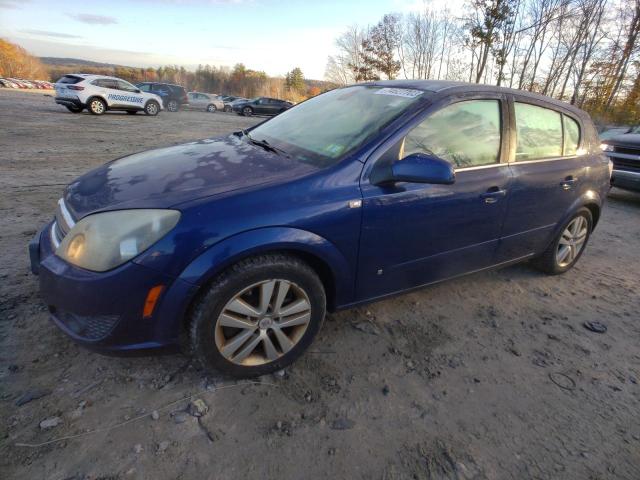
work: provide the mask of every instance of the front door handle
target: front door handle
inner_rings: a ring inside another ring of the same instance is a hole
[[[567,176],[560,184],[563,190],[569,190],[571,189],[573,184],[577,183],[577,178],[576,178],[572,176]]]
[[[484,203],[488,204],[492,204],[497,202],[501,198],[506,196],[507,190],[501,188],[496,186],[490,188],[484,193],[480,196],[484,201]]]

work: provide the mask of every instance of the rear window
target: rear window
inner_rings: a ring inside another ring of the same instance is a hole
[[[525,161],[562,156],[563,144],[562,119],[560,113],[549,109],[533,105],[515,102],[515,110],[517,139],[516,150],[516,161]]]
[[[66,75],[62,77],[55,83],[66,84],[74,84],[78,83],[84,79],[81,77],[76,76],[72,75]]]

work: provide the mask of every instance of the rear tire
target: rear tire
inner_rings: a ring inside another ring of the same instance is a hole
[[[551,275],[555,275],[564,273],[573,267],[577,262],[586,248],[593,226],[593,220],[592,215],[589,209],[583,207],[576,212],[562,227],[559,233],[543,254],[531,262],[534,267],[543,272]]]
[[[278,254],[270,254],[242,260],[218,276],[192,309],[189,332],[191,352],[204,368],[235,377],[242,378],[264,375],[284,368],[300,356],[313,341],[323,322],[326,309],[326,297],[322,283],[313,269],[302,261],[294,257]]]
[[[225,105],[223,111],[224,109],[224,112],[228,113],[232,112],[233,109],[232,108],[230,105]]]
[[[106,103],[101,99],[97,97],[92,97],[88,102],[88,109],[91,114],[96,115],[100,115],[104,114],[107,109]]]
[[[160,105],[155,101],[152,100],[148,102],[147,103],[144,110],[146,115],[151,116],[156,116],[160,111]]]
[[[250,107],[244,107],[242,110],[242,115],[248,117],[252,116],[253,114],[253,109]]]
[[[81,107],[73,106],[66,106],[67,109],[72,113],[78,113],[82,112],[82,108]]]
[[[214,113],[218,110],[214,104],[209,104],[207,107],[207,112]]]
[[[167,110],[170,112],[177,112],[179,109],[179,105],[177,101],[175,100],[169,100],[167,103]]]

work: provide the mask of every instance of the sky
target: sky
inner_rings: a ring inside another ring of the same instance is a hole
[[[323,79],[328,55],[334,52],[334,40],[350,25],[356,23],[362,26],[376,23],[385,13],[414,11],[423,8],[423,0],[370,0],[364,1],[314,0],[138,0],[129,2],[120,0],[96,1],[59,0],[55,1],[23,0],[0,0],[0,36],[18,44],[35,56],[69,57],[139,67],[175,64],[191,69],[200,64],[228,66],[243,62],[248,68],[264,71],[271,76],[281,76],[295,67],[300,67],[306,78]],[[439,3],[446,0],[431,0]]]

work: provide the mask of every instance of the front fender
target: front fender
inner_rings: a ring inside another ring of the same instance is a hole
[[[336,305],[350,303],[353,299],[354,279],[352,269],[344,256],[335,245],[326,239],[308,231],[289,227],[267,227],[248,231],[232,236],[212,246],[191,262],[180,275],[180,279],[195,285],[204,285],[227,267],[246,257],[263,253],[278,251],[287,251],[298,252],[311,255],[325,264],[331,273],[334,283],[334,296]]]

